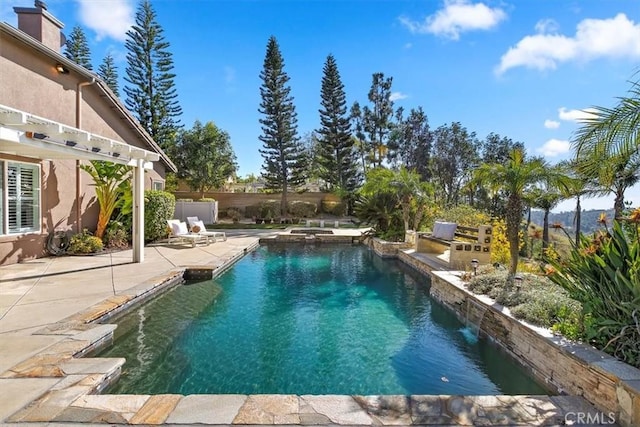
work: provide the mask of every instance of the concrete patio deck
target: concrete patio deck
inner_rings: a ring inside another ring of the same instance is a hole
[[[92,395],[96,383],[121,366],[123,360],[107,359],[97,367],[94,359],[70,359],[68,350],[93,331],[79,331],[75,336],[41,332],[63,326],[65,320],[105,301],[134,293],[137,287],[180,267],[193,266],[218,267],[239,256],[260,239],[279,232],[270,230],[227,230],[228,240],[192,248],[190,244],[154,245],[145,247],[145,263],[132,264],[130,251],[94,256],[45,258],[0,268],[0,421],[4,425],[48,425],[52,423],[205,424],[217,425],[236,424],[371,425],[520,425],[558,425],[571,413],[598,412],[580,397],[566,396],[368,396],[211,395],[112,396]],[[48,359],[55,360],[45,367],[58,369],[64,375],[18,375],[22,369],[32,369],[32,360]]]

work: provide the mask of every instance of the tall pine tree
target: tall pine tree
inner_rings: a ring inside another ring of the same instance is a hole
[[[282,191],[281,206],[281,211],[284,216],[287,212],[287,191],[303,184],[305,180],[306,162],[305,150],[297,134],[297,116],[288,84],[289,78],[284,69],[284,62],[276,38],[272,36],[268,41],[264,63],[260,76],[262,83],[260,88],[261,100],[259,111],[264,117],[258,120],[262,126],[262,135],[258,137],[263,144],[263,149],[259,150],[264,160],[261,174],[268,189]]]
[[[118,98],[119,96],[118,73],[113,56],[109,52],[105,57],[99,67],[97,73],[101,78],[109,87]]]
[[[168,51],[170,44],[163,38],[163,30],[156,20],[156,14],[149,0],[142,0],[136,12],[135,23],[127,33],[127,39],[124,46],[128,49],[126,73],[125,79],[130,85],[124,86],[124,91],[127,96],[126,105],[147,131],[167,154],[174,156],[175,142],[180,125],[178,118],[182,112],[181,108],[177,100],[177,94],[174,81],[172,54]]]
[[[318,161],[321,167],[320,176],[328,185],[329,190],[340,189],[349,193],[353,192],[360,183],[360,176],[357,163],[357,155],[354,149],[354,141],[351,137],[350,120],[347,111],[346,96],[335,59],[332,55],[328,55],[323,70],[323,76],[321,86],[321,99],[320,120],[321,128],[317,131],[319,144]]]
[[[65,44],[64,56],[89,70],[92,70],[91,57],[90,51],[87,39],[83,29],[79,26],[75,26],[68,38]]]

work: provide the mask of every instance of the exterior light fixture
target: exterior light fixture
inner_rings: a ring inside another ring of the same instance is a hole
[[[520,291],[522,285],[523,279],[523,278],[520,274],[514,276],[514,280],[517,292],[518,291]]]
[[[61,74],[68,74],[69,72],[69,70],[63,65],[59,63],[58,62],[55,67],[57,71]]]
[[[471,260],[471,265],[473,269],[474,275],[475,277],[477,274],[477,270],[479,263],[478,259],[475,259],[475,258]]]

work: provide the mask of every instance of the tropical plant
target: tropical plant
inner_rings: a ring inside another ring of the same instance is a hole
[[[508,162],[483,164],[479,166],[474,175],[478,182],[488,186],[491,191],[503,190],[507,196],[506,223],[507,236],[510,246],[510,258],[509,271],[511,277],[516,274],[519,256],[520,236],[519,234],[523,211],[523,196],[527,188],[544,178],[547,166],[545,162],[538,157],[527,161],[524,150],[517,148],[511,152]]]
[[[289,78],[284,69],[284,62],[276,38],[272,36],[268,42],[263,67],[260,76],[262,83],[260,88],[261,100],[259,111],[263,116],[259,121],[262,126],[262,135],[258,136],[264,147],[259,150],[263,158],[262,173],[267,190],[278,190],[282,193],[280,210],[286,214],[288,191],[304,183],[307,158],[303,147],[297,134],[297,116],[288,84]]]
[[[118,77],[118,73],[114,58],[110,52],[104,57],[104,58],[98,69],[97,73],[117,97],[120,97],[119,90]]]
[[[125,42],[127,63],[125,81],[130,84],[124,87],[124,91],[127,96],[125,103],[127,107],[136,117],[143,127],[168,155],[174,156],[175,140],[180,126],[178,118],[182,111],[177,99],[177,94],[174,81],[172,53],[169,51],[170,43],[164,40],[163,29],[157,21],[157,17],[150,0],[142,0],[139,4],[135,17],[135,23],[126,34],[127,38]]]
[[[74,26],[70,34],[65,43],[65,47],[64,56],[69,59],[89,70],[92,70],[91,55],[86,36],[81,26]]]
[[[320,168],[320,177],[326,182],[329,192],[339,188],[351,193],[357,188],[361,180],[353,141],[351,137],[350,121],[347,113],[346,96],[335,59],[332,55],[328,55],[323,70],[321,89],[320,129],[318,129],[318,161]]]
[[[547,272],[549,278],[569,292],[570,296],[583,304],[583,314],[589,317],[590,321],[586,332],[588,339],[598,347],[631,365],[640,367],[640,278],[640,209],[635,209],[629,217],[614,221],[611,229],[596,232],[592,237],[581,236],[580,240],[571,251],[568,259],[551,260]],[[627,231],[623,228],[622,221],[633,224]]]
[[[576,153],[576,162],[580,170],[584,175],[597,181],[615,195],[614,208],[616,217],[620,216],[624,208],[624,193],[640,180],[640,82],[633,82],[628,96],[619,98],[618,104],[612,108],[602,107],[595,107],[589,110],[586,118],[582,120],[582,125],[578,130],[572,143]]]
[[[374,234],[388,241],[402,241],[404,238],[404,233],[402,217],[398,208],[398,200],[396,195],[386,192],[382,192],[374,194],[366,195],[361,195],[356,199],[354,209],[357,218],[364,223],[372,224]]]
[[[120,198],[123,194],[123,188],[121,184],[128,176],[131,170],[129,166],[103,161],[91,161],[90,164],[80,165],[80,168],[87,172],[92,178],[94,182],[93,184],[98,202],[100,208],[95,236],[101,239],[114,211],[118,206],[122,202]]]

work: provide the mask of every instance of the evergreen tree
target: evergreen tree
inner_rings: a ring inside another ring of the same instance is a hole
[[[321,167],[319,176],[327,183],[330,190],[340,189],[350,193],[354,191],[359,184],[360,180],[353,140],[351,137],[349,117],[347,111],[346,96],[334,56],[328,55],[323,70],[323,75],[321,87],[321,98],[320,121],[321,127],[318,131],[319,150],[318,155],[318,161]]]
[[[180,126],[178,118],[182,111],[177,100],[177,94],[174,81],[172,54],[168,51],[170,44],[163,38],[163,30],[156,20],[156,14],[149,0],[142,0],[136,12],[135,23],[127,33],[127,39],[124,46],[128,49],[126,73],[125,79],[130,85],[124,86],[124,91],[127,96],[125,103],[128,108],[136,117],[140,123],[168,155],[175,156],[175,140]]]
[[[90,51],[87,39],[83,29],[79,26],[75,26],[68,38],[65,44],[64,56],[89,70],[92,70],[91,57]]]
[[[419,174],[421,180],[426,181],[430,181],[431,173],[429,166],[433,139],[433,135],[430,129],[427,116],[420,106],[418,109],[411,109],[409,115],[405,120],[402,116],[403,110],[401,106],[396,113],[396,124],[390,136],[388,144],[388,158],[391,163],[403,165],[408,169]]]
[[[293,102],[293,98],[290,94],[291,88],[287,85],[289,78],[284,69],[284,62],[276,38],[272,36],[268,41],[263,69],[260,74],[262,82],[260,89],[261,99],[259,111],[264,117],[259,120],[262,127],[262,135],[258,136],[264,148],[259,150],[264,160],[262,173],[267,189],[282,191],[281,208],[282,214],[286,216],[287,208],[287,193],[290,188],[294,188],[304,183],[306,158],[304,149],[297,134],[297,116]]]
[[[117,68],[115,65],[114,59],[110,52],[108,53],[103,60],[98,69],[97,73],[101,78],[109,87],[115,95],[119,97],[118,77],[118,73]]]
[[[380,167],[384,156],[387,150],[387,141],[393,126],[392,120],[394,111],[391,96],[392,77],[385,78],[383,73],[379,72],[372,75],[372,84],[368,96],[372,108],[365,106],[362,111],[363,115],[363,126],[369,137],[369,141],[374,165]]]

